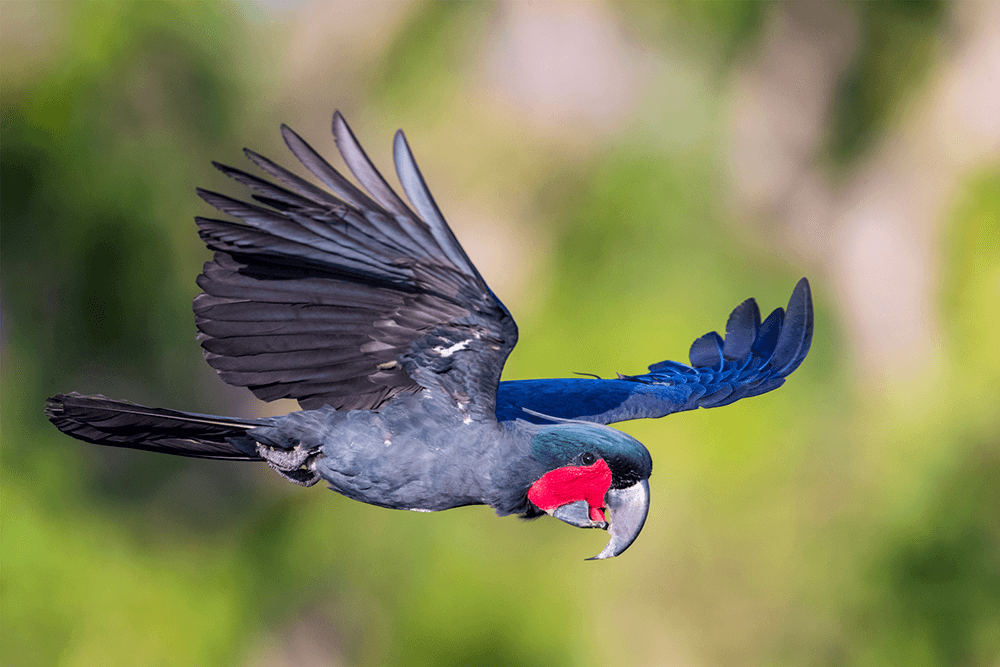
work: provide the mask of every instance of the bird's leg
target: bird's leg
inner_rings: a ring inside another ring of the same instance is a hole
[[[267,462],[270,467],[287,480],[301,486],[309,487],[317,483],[320,479],[320,475],[304,466],[314,454],[301,446],[290,449],[275,449],[257,442],[257,453]]]

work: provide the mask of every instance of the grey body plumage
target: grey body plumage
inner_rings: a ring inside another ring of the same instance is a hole
[[[336,411],[329,407],[294,413],[277,419],[275,424],[251,430],[248,435],[267,446],[283,450],[299,448],[310,456],[301,465],[341,494],[356,500],[385,507],[424,511],[437,511],[460,506],[486,503],[502,514],[524,513],[523,493],[510,494],[511,484],[530,484],[536,465],[531,458],[530,429],[503,429],[498,422],[465,419],[451,401],[439,400],[427,393],[401,396],[390,401],[378,411]],[[456,447],[463,456],[455,456]]]

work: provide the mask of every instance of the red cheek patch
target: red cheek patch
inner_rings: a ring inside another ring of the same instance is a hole
[[[594,521],[605,521],[604,511],[605,496],[611,484],[612,478],[611,472],[607,464],[602,458],[589,466],[567,466],[550,471],[533,483],[528,492],[528,499],[542,510],[548,511],[569,503],[584,500],[588,503],[590,519]]]

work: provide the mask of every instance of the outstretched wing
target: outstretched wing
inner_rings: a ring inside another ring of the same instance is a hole
[[[523,419],[546,424],[545,416],[589,421],[605,424],[641,418],[657,418],[676,412],[703,407],[717,407],[776,389],[805,359],[811,343],[813,328],[813,311],[809,282],[803,277],[795,287],[786,311],[775,309],[762,324],[755,299],[747,299],[733,311],[727,323],[725,340],[714,331],[697,339],[690,348],[690,366],[666,360],[650,366],[648,374],[611,379],[554,379],[501,382],[498,394],[497,415],[499,420]]]
[[[211,205],[243,222],[196,218],[202,239],[215,254],[197,280],[204,292],[193,301],[197,327],[208,363],[230,384],[249,387],[263,401],[294,397],[305,410],[327,405],[340,409],[375,409],[400,392],[442,390],[464,409],[492,417],[501,369],[517,338],[517,328],[508,311],[490,290],[446,224],[423,180],[401,131],[395,135],[394,156],[398,178],[416,213],[393,190],[379,174],[338,112],[333,117],[333,135],[345,163],[367,192],[352,184],[288,127],[282,126],[283,138],[294,155],[333,192],[325,191],[248,149],[246,155],[281,186],[231,167],[215,164],[221,171],[250,188],[257,203],[248,203],[201,189],[198,194]]]

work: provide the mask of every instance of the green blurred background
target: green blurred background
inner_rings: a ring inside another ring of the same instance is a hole
[[[1000,3],[634,3],[316,4],[272,3],[2,3],[2,436],[0,528],[0,660],[5,665],[897,665],[1000,665]],[[71,389],[188,410],[250,416],[288,411],[223,384],[201,359],[189,306],[205,251],[191,217],[212,212],[193,195],[195,186],[240,192],[209,164],[214,159],[245,167],[244,145],[293,166],[276,130],[285,121],[326,154],[335,154],[328,127],[334,107],[342,110],[375,161],[390,172],[391,132],[403,126],[444,214],[522,329],[505,378],[634,373],[663,358],[683,360],[693,338],[723,326],[731,307],[754,295],[765,312],[784,303],[799,276],[810,276],[817,310],[812,354],[781,391],[728,407],[621,425],[654,453],[653,506],[643,534],[626,555],[610,562],[583,562],[603,546],[604,536],[551,521],[497,519],[484,507],[427,515],[371,508],[320,489],[293,488],[264,467],[180,459],[88,446],[58,434],[42,417],[45,396]]]

